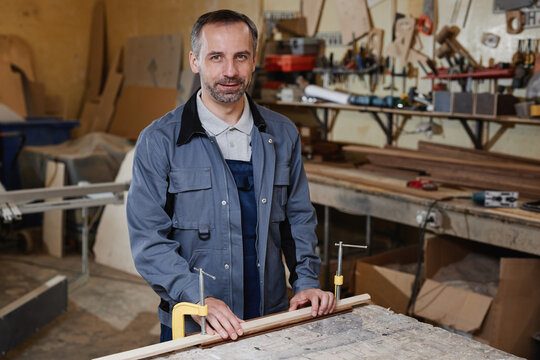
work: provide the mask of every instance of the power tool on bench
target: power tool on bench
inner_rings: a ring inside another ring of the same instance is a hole
[[[494,208],[499,207],[512,208],[516,208],[518,205],[517,201],[519,196],[518,192],[504,191],[480,191],[482,192],[477,192],[472,195],[472,199],[473,203],[480,206]]]

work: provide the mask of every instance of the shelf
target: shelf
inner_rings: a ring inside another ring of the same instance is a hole
[[[492,69],[494,68],[474,70],[475,71],[471,73],[448,74],[448,68],[437,68],[438,74],[436,77],[433,73],[431,73],[421,79],[461,79],[465,78],[478,79],[487,79],[510,78],[514,78],[514,69]]]
[[[515,116],[497,116],[497,117],[485,115],[461,114],[421,111],[402,109],[376,107],[372,106],[345,105],[332,103],[317,103],[289,102],[281,101],[259,100],[254,100],[261,105],[275,105],[292,106],[312,108],[357,111],[374,112],[389,113],[399,115],[403,115],[427,117],[445,118],[452,119],[479,120],[492,122],[512,124],[539,125],[540,127],[540,119],[522,118]]]
[[[386,144],[392,144],[395,136],[393,132],[394,115],[415,116],[424,117],[445,118],[451,120],[458,120],[462,125],[473,144],[476,149],[481,149],[485,146],[482,144],[483,130],[482,122],[493,122],[501,124],[501,129],[492,138],[496,140],[503,132],[515,125],[533,125],[540,126],[540,119],[520,118],[516,116],[497,116],[497,117],[485,115],[459,114],[410,110],[369,106],[347,105],[331,103],[313,103],[293,102],[262,100],[256,100],[256,102],[262,105],[270,105],[297,107],[303,107],[312,110],[313,115],[320,125],[322,129],[324,139],[327,135],[328,123],[328,110],[340,110],[364,112],[370,113],[373,118],[378,124],[386,135]],[[321,122],[316,112],[315,109],[320,109],[324,110],[324,118]],[[386,123],[379,117],[379,113],[386,115]],[[475,121],[474,129],[469,125],[469,121]]]

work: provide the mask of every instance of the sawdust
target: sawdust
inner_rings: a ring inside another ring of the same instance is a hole
[[[461,289],[470,291],[488,296],[495,297],[497,293],[499,278],[499,259],[481,254],[477,253],[470,253],[460,261],[442,268],[434,275],[433,279],[446,285]]]

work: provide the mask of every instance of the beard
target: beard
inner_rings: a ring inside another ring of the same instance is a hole
[[[220,79],[212,84],[210,84],[206,81],[203,80],[203,84],[205,88],[214,99],[219,102],[224,103],[233,103],[241,99],[245,92],[247,87],[247,82],[245,78],[239,77],[225,77]],[[228,89],[219,90],[219,85],[239,85],[239,87],[235,89],[226,90]]]

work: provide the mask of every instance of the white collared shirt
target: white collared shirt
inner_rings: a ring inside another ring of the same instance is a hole
[[[225,159],[234,160],[250,161],[251,157],[251,134],[254,124],[248,101],[246,95],[244,95],[244,108],[241,117],[235,125],[231,126],[212,113],[203,103],[201,99],[201,89],[196,96],[198,114],[203,127],[208,134],[215,137],[219,147]]]

